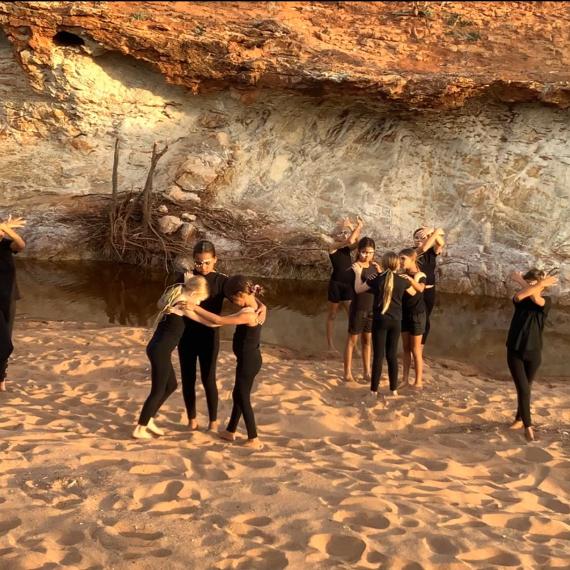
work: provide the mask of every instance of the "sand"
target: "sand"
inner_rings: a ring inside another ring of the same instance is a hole
[[[410,570],[424,568],[568,568],[570,557],[570,382],[538,380],[533,403],[540,441],[527,445],[521,433],[506,429],[514,413],[514,391],[512,383],[485,377],[463,366],[448,362],[429,362],[426,388],[421,394],[408,389],[400,399],[371,407],[365,384],[342,384],[340,359],[301,360],[283,349],[266,348],[253,402],[265,450],[256,452],[203,431],[191,432],[185,426],[180,389],[169,399],[157,423],[169,431],[166,436],[149,442],[134,441],[129,437],[150,383],[144,348],[148,330],[27,321],[18,323],[15,338],[17,349],[9,369],[10,392],[0,393],[0,568],[13,570],[58,568],[91,569],[228,569],[385,568]],[[219,368],[220,420],[228,417],[234,364],[229,344],[223,342]],[[199,423],[206,425],[204,395],[199,387]]]

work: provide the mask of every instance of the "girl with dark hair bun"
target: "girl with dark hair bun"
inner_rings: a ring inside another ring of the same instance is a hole
[[[185,328],[178,347],[184,400],[190,429],[198,429],[198,423],[196,417],[196,383],[197,361],[200,365],[201,379],[206,396],[209,418],[208,430],[216,430],[218,426],[217,418],[218,400],[218,392],[216,378],[216,369],[219,350],[219,331],[195,320],[184,318]],[[207,240],[199,240],[193,248],[194,267],[192,271],[193,275],[201,275],[206,279],[210,292],[208,298],[201,303],[201,307],[211,313],[218,315],[222,312],[224,297],[224,289],[228,276],[216,271],[217,256],[214,244]],[[261,323],[265,320],[266,307],[260,304],[258,317]],[[179,275],[177,282],[184,283],[184,275]]]
[[[262,360],[260,349],[261,323],[258,317],[258,312],[261,304],[257,297],[261,292],[261,288],[242,275],[236,275],[227,279],[224,286],[224,295],[242,309],[238,312],[224,317],[206,310],[201,306],[184,304],[180,307],[183,314],[188,318],[197,320],[211,327],[218,327],[224,325],[237,325],[233,337],[232,348],[237,361],[234,390],[232,394],[233,402],[231,416],[226,429],[220,433],[221,437],[232,442],[236,439],[235,435],[240,418],[243,415],[248,437],[246,445],[255,449],[261,449],[262,445],[258,438],[253,410],[250,398],[253,383],[261,368]]]
[[[398,273],[399,269],[399,256],[394,252],[386,252],[382,258],[381,264],[382,272],[370,277],[363,283],[362,278],[362,270],[356,262],[353,266],[355,277],[354,287],[357,294],[370,290],[374,292],[374,308],[372,332],[372,346],[373,350],[371,384],[371,393],[374,398],[378,397],[378,392],[384,356],[386,355],[391,395],[398,396],[398,369],[397,352],[401,328],[403,295],[406,290],[411,293],[413,289]]]
[[[526,440],[531,441],[535,440],[531,417],[530,407],[531,389],[534,378],[541,364],[542,336],[545,322],[551,306],[551,298],[543,295],[544,290],[556,284],[558,279],[553,276],[546,276],[544,272],[537,269],[532,269],[523,276],[515,271],[510,277],[522,288],[513,296],[514,311],[507,338],[507,363],[517,391],[517,410],[514,423],[510,426],[514,429],[524,427]]]

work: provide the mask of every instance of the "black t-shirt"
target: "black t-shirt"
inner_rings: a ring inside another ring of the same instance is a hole
[[[545,321],[551,306],[551,301],[550,297],[544,297],[545,305],[542,307],[537,305],[529,296],[518,303],[513,300],[515,311],[511,321],[506,344],[508,348],[521,354],[528,352],[538,351],[542,350],[542,335]]]
[[[394,282],[390,305],[384,315],[381,314],[382,309],[384,288],[388,272],[387,271],[376,275],[367,280],[368,285],[374,293],[375,297],[374,308],[374,318],[386,317],[396,320],[402,320],[402,301],[405,290],[409,287],[408,282],[397,274],[394,275]]]
[[[351,252],[350,247],[346,246],[336,250],[335,252],[328,254],[333,267],[333,271],[330,280],[349,284],[354,284],[354,274],[350,271],[352,264]]]
[[[416,291],[414,296],[405,291],[403,298],[403,313],[406,315],[420,314],[419,313],[425,312],[425,305],[423,296],[423,292]],[[426,277],[420,277],[418,281],[420,283],[426,283]]]
[[[428,285],[436,285],[436,275],[437,257],[438,255],[435,251],[434,247],[432,247],[417,257],[417,265],[420,270],[425,273],[427,278],[425,283]]]
[[[374,291],[370,290],[355,295],[350,307],[351,312],[356,311],[361,311],[372,312],[374,305],[374,300],[375,296]],[[373,277],[377,274],[375,267],[371,265],[367,268],[362,268],[362,281],[364,282]],[[355,276],[354,271],[351,269],[349,273],[351,273],[352,282],[354,285]]]
[[[4,238],[0,239],[0,305],[5,308],[14,300],[19,298],[17,290],[15,275],[15,266],[13,256],[15,252],[11,248],[12,240]]]

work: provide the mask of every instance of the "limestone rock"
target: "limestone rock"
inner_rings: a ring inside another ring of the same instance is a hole
[[[224,161],[218,154],[212,153],[204,153],[197,156],[189,157],[181,166],[179,170],[180,173],[175,182],[184,190],[188,192],[200,192],[206,189],[217,177]]]
[[[159,218],[158,223],[159,231],[164,234],[171,234],[177,231],[183,224],[183,223],[179,217],[170,215],[166,215]]]
[[[168,212],[168,207],[165,205],[163,204],[158,207],[158,212],[163,214],[167,214]]]
[[[172,185],[166,193],[166,196],[175,202],[179,202],[186,203],[184,202],[200,203],[200,197],[196,193],[184,191],[180,187],[176,185]]]
[[[188,213],[189,212],[185,212],[181,214],[181,219],[187,221],[195,221],[196,219],[196,215]]]
[[[181,226],[179,232],[180,238],[181,236],[182,241],[187,242],[195,235],[196,229],[194,225],[185,221]]]

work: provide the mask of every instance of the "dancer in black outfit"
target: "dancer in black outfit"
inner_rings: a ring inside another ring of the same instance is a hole
[[[419,270],[417,263],[417,251],[411,248],[407,248],[400,251],[400,266],[405,271],[401,275],[413,288],[413,294],[406,291],[403,298],[402,327],[401,331],[403,347],[403,383],[407,386],[412,357],[414,359],[415,381],[413,385],[417,388],[423,388],[423,372],[422,337],[425,331],[426,321],[426,313],[424,299],[424,293],[426,286],[426,274]]]
[[[513,298],[515,311],[510,326],[507,338],[507,363],[516,387],[518,404],[515,420],[511,427],[516,428],[524,427],[527,441],[534,441],[535,437],[532,425],[530,409],[531,388],[535,376],[541,363],[542,337],[545,322],[551,306],[551,299],[542,295],[545,289],[557,283],[557,278],[552,276],[545,276],[544,272],[536,269],[532,269],[523,276],[519,273],[515,273],[511,276],[522,288]]]
[[[183,314],[191,318],[200,317],[211,322],[211,326],[230,325],[237,325],[233,338],[232,348],[237,360],[235,383],[232,395],[233,399],[233,406],[230,419],[225,431],[221,432],[221,437],[227,440],[234,441],[239,419],[243,415],[248,435],[247,446],[257,449],[261,449],[262,445],[259,441],[250,396],[254,380],[261,368],[262,362],[260,347],[261,326],[256,312],[260,306],[256,295],[259,291],[259,286],[255,285],[242,275],[236,275],[228,279],[224,288],[225,295],[235,304],[243,308],[233,315],[221,316],[209,312],[200,307],[189,304],[183,304]]]
[[[355,226],[347,217],[332,235],[335,242],[333,248],[328,254],[333,268],[328,289],[328,312],[326,326],[327,343],[329,350],[336,351],[334,344],[334,324],[340,304],[348,311],[348,305],[352,299],[354,293],[353,288],[353,275],[350,270],[352,263],[351,252],[359,238],[363,223],[362,218],[358,217]]]
[[[12,333],[15,315],[15,302],[19,297],[16,281],[15,267],[13,258],[13,254],[23,251],[26,245],[24,241],[15,230],[25,225],[25,221],[20,218],[9,219],[0,224],[0,391],[6,391],[6,375],[9,357],[13,351]]]
[[[371,338],[373,314],[374,296],[372,290],[355,295],[350,305],[349,314],[348,332],[344,357],[344,381],[353,383],[352,368],[352,362],[353,352],[359,337],[361,341],[364,378],[369,383],[371,376]],[[357,262],[362,268],[362,279],[364,280],[378,272],[377,266],[373,261],[375,250],[375,241],[368,237],[363,237],[358,241]],[[354,274],[351,268],[351,288],[353,288]]]
[[[176,389],[177,385],[175,374],[171,359],[171,354],[178,344],[185,330],[185,323],[182,316],[170,312],[173,306],[178,302],[189,301],[197,304],[204,301],[208,296],[208,286],[205,278],[201,276],[189,276],[183,285],[176,285],[169,287],[161,297],[158,303],[160,310],[155,331],[146,348],[146,352],[151,364],[151,391],[142,408],[138,423],[133,433],[134,439],[152,439],[154,435],[164,435],[163,430],[156,425],[154,418],[163,404]]]
[[[418,255],[417,260],[417,264],[420,270],[426,274],[426,286],[423,295],[426,311],[426,325],[422,340],[422,345],[425,345],[430,331],[430,317],[436,302],[436,274],[437,258],[442,252],[445,245],[444,236],[444,230],[441,228],[431,228],[423,227],[416,230],[413,235],[414,245]]]
[[[196,417],[196,376],[197,360],[200,364],[201,379],[205,392],[209,418],[209,424],[208,429],[213,430],[217,428],[218,391],[216,381],[216,368],[219,349],[219,329],[209,327],[185,317],[184,321],[185,325],[184,333],[178,346],[184,400],[190,429],[198,429],[198,423]],[[224,298],[223,287],[228,277],[216,271],[215,267],[217,260],[215,248],[212,242],[205,240],[197,242],[193,250],[194,266],[193,274],[202,276],[206,279],[209,289],[209,297],[203,301],[202,306],[211,312],[217,314],[221,314]],[[183,281],[183,276],[179,276],[178,282]]]
[[[407,289],[410,294],[413,289],[408,282],[397,274],[399,267],[399,259],[397,254],[393,252],[387,252],[382,258],[381,265],[383,272],[369,279],[363,284],[361,277],[361,270],[357,263],[353,265],[355,276],[355,290],[357,294],[371,289],[375,296],[372,334],[373,356],[371,386],[372,396],[377,397],[384,355],[388,363],[388,369],[390,389],[393,396],[398,396],[398,372],[397,351],[401,328],[403,295]]]
[[[197,360],[200,364],[201,379],[205,392],[209,417],[208,430],[217,430],[218,391],[216,377],[217,360],[219,351],[219,330],[205,325],[192,319],[184,317],[185,329],[178,347],[184,400],[190,428],[198,430],[198,423],[196,419],[196,374]],[[222,312],[224,297],[224,287],[228,277],[215,270],[217,259],[215,247],[213,243],[207,240],[201,240],[195,244],[193,251],[194,265],[193,274],[205,277],[210,291],[208,298],[201,303],[201,307],[207,311],[218,315]],[[259,302],[258,319],[263,324],[266,314],[266,307]],[[182,283],[184,276],[180,275],[177,280]]]

